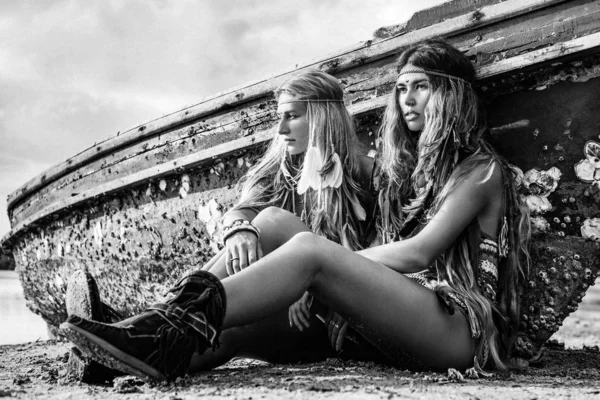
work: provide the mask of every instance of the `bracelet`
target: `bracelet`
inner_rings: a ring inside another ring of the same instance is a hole
[[[258,227],[248,220],[242,219],[238,219],[233,221],[228,225],[223,227],[223,243],[225,243],[230,237],[239,232],[244,231],[251,232],[255,234],[259,240],[260,236],[260,231]]]

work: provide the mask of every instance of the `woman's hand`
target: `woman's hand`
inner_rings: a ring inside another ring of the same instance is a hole
[[[332,311],[330,312],[325,320],[327,326],[328,332],[328,336],[330,340],[332,346],[336,352],[340,352],[342,348],[346,335],[348,327],[347,321],[343,319],[340,315]]]
[[[227,274],[231,276],[241,271],[262,257],[263,253],[258,238],[253,232],[247,231],[239,231],[228,238],[225,244],[226,249],[225,260]]]
[[[296,302],[290,306],[288,310],[290,327],[295,326],[302,332],[304,328],[308,328],[310,325],[309,320],[311,316],[310,307],[310,302],[312,298],[308,292],[305,292],[303,296]]]

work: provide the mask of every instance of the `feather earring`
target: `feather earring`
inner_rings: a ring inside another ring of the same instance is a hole
[[[319,149],[314,146],[307,149],[301,174],[297,187],[297,194],[304,194],[308,189],[310,187],[316,190],[320,188],[321,184],[321,180],[320,171],[323,166],[322,158]]]

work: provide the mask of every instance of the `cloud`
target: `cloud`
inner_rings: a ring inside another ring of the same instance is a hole
[[[420,2],[392,2],[381,0],[306,0],[302,2],[271,0],[93,0],[82,2],[65,0],[35,2],[0,2],[0,184],[1,209],[6,210],[6,195],[53,165],[61,162],[103,139],[198,102],[212,94],[327,55],[371,37],[372,32],[379,27],[405,21],[418,9],[437,4],[442,0],[424,0]],[[10,228],[4,211],[0,211],[0,237]]]

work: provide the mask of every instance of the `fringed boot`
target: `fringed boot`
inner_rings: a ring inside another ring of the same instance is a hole
[[[62,331],[75,345],[93,359],[108,367],[145,378],[171,381],[186,374],[193,354],[202,354],[208,348],[216,349],[224,317],[226,306],[225,292],[219,279],[210,273],[203,271],[196,271],[181,279],[171,291],[175,295],[165,302],[154,304],[138,316],[127,319],[127,323],[109,324],[87,320],[77,316],[70,316],[61,326]]]

